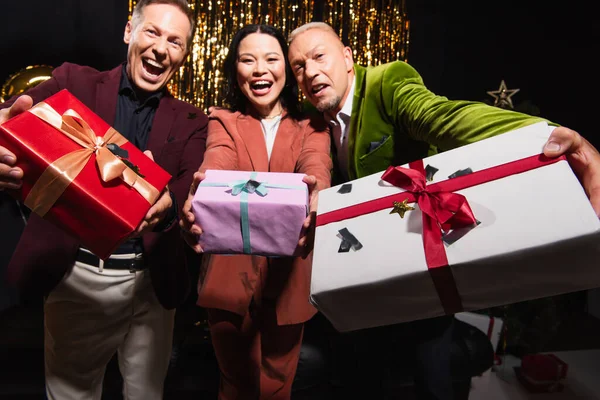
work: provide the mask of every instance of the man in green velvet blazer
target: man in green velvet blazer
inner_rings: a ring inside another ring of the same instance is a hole
[[[476,102],[466,101],[453,101],[430,92],[424,85],[421,76],[409,64],[399,61],[372,67],[364,68],[353,63],[351,49],[343,46],[337,35],[328,24],[320,23],[309,23],[295,30],[290,36],[289,58],[300,86],[308,101],[335,123],[339,113],[350,104],[350,124],[347,141],[348,156],[347,179],[353,179],[384,170],[391,164],[400,164],[422,158],[436,151],[443,151],[538,122],[542,119]],[[566,153],[572,166],[580,178],[586,177],[584,184],[595,210],[600,213],[600,155],[582,136],[567,128],[556,128],[544,151],[548,157]],[[336,141],[336,151],[341,149],[340,142]],[[598,196],[593,196],[591,192],[597,192]]]
[[[332,147],[339,183],[382,171],[391,165],[399,165],[422,158],[433,153],[450,149],[541,121],[541,119],[476,102],[448,100],[429,91],[425,86],[419,74],[407,63],[397,61],[374,67],[365,68],[354,64],[351,49],[343,45],[336,33],[328,24],[313,21],[298,28],[289,37],[289,59],[299,85],[309,102],[327,118],[332,128]],[[450,316],[402,324],[399,331],[407,335],[402,339],[415,353],[415,379],[419,399],[453,399],[450,365],[450,350],[453,318]],[[571,166],[582,182],[596,212],[600,214],[600,153],[576,132],[564,127],[556,127],[543,150],[550,157],[566,154]],[[374,363],[366,363],[358,375],[377,374]],[[379,398],[373,391],[377,385],[367,384],[369,398]],[[382,342],[374,337],[369,346]],[[367,354],[377,353],[367,350]],[[364,382],[364,376],[358,381]]]
[[[390,165],[398,165],[422,158],[437,151],[443,151],[473,142],[540,121],[542,119],[489,106],[482,103],[463,101],[449,101],[444,97],[435,95],[425,87],[419,74],[409,64],[399,61],[368,68],[354,64],[354,95],[352,99],[352,114],[348,139],[349,160],[348,170],[350,179],[354,179],[384,170]]]

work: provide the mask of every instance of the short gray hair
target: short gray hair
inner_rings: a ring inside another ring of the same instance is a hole
[[[334,34],[335,36],[339,38],[339,36],[335,30],[328,24],[324,22],[320,22],[310,22],[303,25],[295,29],[289,34],[288,39],[288,45],[290,45],[295,38],[297,36],[300,34],[312,29],[318,29],[330,32]]]

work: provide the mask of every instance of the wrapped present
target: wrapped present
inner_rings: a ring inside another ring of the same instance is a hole
[[[308,187],[302,180],[305,174],[214,170],[207,170],[205,179],[200,183],[192,202],[192,212],[204,231],[198,242],[206,253],[231,254],[250,254],[270,256],[292,256],[296,254],[303,223],[307,216],[308,204]]]
[[[515,370],[518,379],[525,388],[532,393],[553,392],[559,392],[563,390],[564,386],[564,381],[567,375],[568,365],[554,354],[533,354],[523,356],[520,367],[516,367]]]
[[[436,155],[322,191],[319,196],[310,299],[340,332],[397,323],[505,304],[600,286],[600,271],[596,264],[600,254],[600,223],[584,191],[565,158],[548,159],[540,153],[552,129],[544,123],[539,123]]]
[[[9,149],[17,156],[17,166],[24,170],[24,180],[20,194],[25,205],[37,214],[55,224],[80,240],[81,244],[98,256],[105,259],[135,230],[170,179],[170,175],[66,90],[62,90],[29,110],[10,119],[0,126],[0,145]]]

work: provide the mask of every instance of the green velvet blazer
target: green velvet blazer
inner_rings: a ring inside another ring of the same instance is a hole
[[[417,71],[405,62],[397,61],[378,66],[365,68],[355,64],[355,85],[349,137],[349,176],[351,180],[382,171],[391,165],[401,165],[436,153],[454,148],[544,120],[543,119],[495,107],[479,102],[449,100],[445,97],[436,95],[427,89]]]

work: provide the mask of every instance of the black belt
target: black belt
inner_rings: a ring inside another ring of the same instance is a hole
[[[104,261],[103,268],[107,269],[120,270],[124,270],[137,271],[144,270],[146,267],[144,260],[141,256],[140,258],[119,259],[113,258],[109,258]],[[77,260],[79,262],[97,267],[99,267],[100,258],[90,253],[80,250],[78,253]]]

